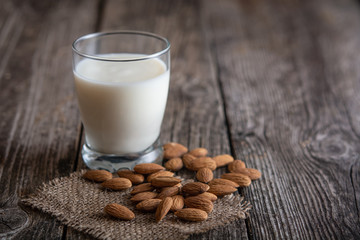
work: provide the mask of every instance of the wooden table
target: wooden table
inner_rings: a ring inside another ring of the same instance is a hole
[[[83,136],[74,90],[71,66],[71,42],[83,34],[98,31],[128,29],[150,31],[167,37],[172,45],[171,86],[162,131],[162,142],[177,141],[191,148],[200,146],[209,148],[211,155],[227,153],[245,161],[247,166],[259,169],[263,174],[262,178],[240,192],[254,205],[250,217],[200,235],[192,236],[191,239],[360,239],[360,4],[354,0],[322,0],[284,1],[253,0],[135,1],[103,0],[23,1],[1,0],[0,7],[0,239],[88,239],[92,238],[67,227],[45,213],[18,206],[18,199],[32,192],[42,183],[84,168],[79,152]],[[217,177],[226,170],[222,169],[216,171]]]

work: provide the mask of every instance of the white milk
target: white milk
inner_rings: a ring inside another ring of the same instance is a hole
[[[145,150],[155,142],[160,133],[160,129],[165,109],[169,85],[169,71],[161,60],[153,59],[131,62],[112,62],[86,59],[79,62],[75,69],[75,82],[81,116],[85,129],[87,143],[93,149],[99,152],[107,153],[122,154],[133,153]],[[131,54],[110,54],[101,56],[108,58],[126,59],[139,57],[139,55]]]

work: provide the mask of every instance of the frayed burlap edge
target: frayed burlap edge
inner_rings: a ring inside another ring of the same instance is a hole
[[[79,216],[71,212],[71,207],[68,201],[62,202],[58,202],[60,197],[69,198],[71,194],[66,195],[67,192],[55,191],[59,189],[65,190],[67,186],[63,186],[72,181],[76,192],[78,186],[85,186],[84,191],[86,194],[86,187],[90,186],[89,189],[99,195],[110,195],[110,199],[114,199],[113,195],[116,195],[114,202],[125,201],[120,203],[125,205],[134,211],[133,204],[129,206],[127,198],[129,195],[130,190],[120,192],[115,192],[105,191],[99,188],[99,184],[92,183],[81,178],[83,171],[71,173],[69,177],[60,177],[43,184],[32,194],[23,199],[22,203],[50,214],[66,225],[97,238],[102,239],[163,239],[167,238],[186,239],[191,235],[206,232],[212,229],[224,226],[238,219],[244,219],[248,216],[248,212],[251,208],[250,203],[246,201],[238,194],[229,195],[217,200],[214,205],[214,211],[209,216],[208,220],[200,223],[186,222],[177,219],[173,214],[169,214],[164,220],[157,224],[148,221],[153,218],[145,214],[144,219],[140,219],[141,226],[134,221],[127,222],[111,219],[106,216],[96,212],[96,220],[99,221],[99,226],[106,226],[103,227],[84,225],[84,221],[93,221],[93,219]],[[230,216],[224,217],[222,213],[216,217],[216,221],[211,221],[211,216],[218,213],[218,211],[222,211]],[[125,229],[124,236],[115,234],[119,234],[116,229],[121,227]],[[137,217],[134,219],[141,218],[142,213],[135,212]],[[97,206],[102,213],[103,206]],[[149,230],[142,226],[149,224]],[[72,214],[78,216],[72,219]],[[148,234],[149,231],[153,231],[153,234]]]

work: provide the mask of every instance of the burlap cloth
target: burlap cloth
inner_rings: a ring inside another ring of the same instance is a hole
[[[136,210],[135,205],[130,201],[131,195],[129,194],[130,190],[118,192],[102,189],[100,185],[81,178],[83,171],[73,173],[68,177],[57,178],[46,184],[43,184],[34,194],[29,196],[21,201],[25,204],[49,213],[54,216],[63,223],[77,230],[82,231],[100,239],[178,239],[186,239],[192,234],[205,232],[216,227],[222,226],[237,219],[245,219],[251,206],[237,193],[218,199],[214,204],[214,209],[207,220],[202,222],[187,222],[179,219],[170,212],[160,223],[156,223],[154,213],[143,213]],[[118,203],[126,206],[134,212],[136,216],[132,221],[123,221],[108,216],[103,212],[103,208],[110,203]]]

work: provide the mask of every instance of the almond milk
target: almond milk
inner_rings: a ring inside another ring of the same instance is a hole
[[[161,124],[165,109],[169,85],[169,71],[161,60],[157,59],[153,59],[125,62],[119,62],[84,59],[75,66],[75,83],[80,111],[86,134],[86,141],[90,148],[102,153],[121,154],[133,153],[143,151],[153,144],[159,136]],[[110,59],[131,59],[141,57],[141,55],[131,54],[109,54],[100,56]]]

